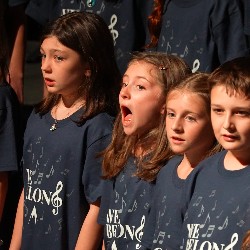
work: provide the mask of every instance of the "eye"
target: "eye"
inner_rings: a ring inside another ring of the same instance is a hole
[[[141,85],[137,84],[139,85],[136,85],[136,87],[138,90],[142,90],[146,88],[145,87]]]
[[[217,108],[212,108],[212,112],[219,115],[223,113],[223,109]]]
[[[54,58],[55,60],[59,62],[63,61],[64,58],[60,56],[55,55]]]
[[[185,118],[187,121],[194,122],[196,121],[196,118],[192,116],[188,115],[190,116],[186,116],[186,118]]]
[[[172,118],[176,117],[175,116],[174,112],[168,111],[167,110],[166,116],[171,119]]]
[[[250,113],[248,111],[242,110],[238,110],[240,111],[236,111],[235,113],[237,116],[248,117],[250,116]]]
[[[41,60],[45,59],[46,57],[47,56],[43,53],[40,53]]]
[[[128,83],[123,82],[122,84],[122,88],[129,86],[128,85]]]

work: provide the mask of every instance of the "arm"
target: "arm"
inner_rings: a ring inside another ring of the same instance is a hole
[[[3,210],[4,208],[5,200],[8,188],[8,173],[6,172],[0,172],[0,220],[1,222]]]
[[[9,250],[17,250],[21,249],[22,228],[23,224],[23,215],[24,197],[24,191],[22,191],[19,201],[16,216],[15,223],[13,232],[10,246]]]
[[[94,202],[96,203],[90,204],[90,208],[88,213],[84,221],[79,235],[78,238],[75,250],[81,250],[79,249],[89,250],[93,250],[98,249],[101,243],[103,230],[103,226],[102,226],[97,223],[97,219],[99,211],[99,202]]]
[[[9,38],[10,36],[10,40],[12,47],[9,49],[11,50],[10,57],[10,63],[9,67],[10,77],[8,80],[15,91],[18,97],[20,103],[23,103],[23,87],[24,67],[25,45],[25,10],[24,5],[20,5],[13,7],[9,7],[9,20],[11,21],[10,30],[8,30]]]

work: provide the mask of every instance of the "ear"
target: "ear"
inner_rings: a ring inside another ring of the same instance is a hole
[[[163,115],[165,114],[166,109],[166,105],[165,102],[162,106],[160,113]]]
[[[90,69],[86,69],[84,70],[84,74],[86,77],[90,77],[91,75],[91,70]]]

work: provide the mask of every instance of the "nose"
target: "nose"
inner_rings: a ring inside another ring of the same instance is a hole
[[[228,131],[234,130],[233,129],[234,127],[233,120],[232,116],[229,114],[228,113],[225,117],[223,124],[223,128]]]
[[[122,89],[120,91],[120,96],[122,99],[126,99],[130,98],[130,94],[129,85],[124,83]]]
[[[179,133],[183,131],[183,128],[182,123],[180,119],[176,117],[173,121],[171,128],[173,131],[178,132],[179,132]]]
[[[51,71],[51,66],[49,61],[48,58],[43,58],[41,62],[41,69],[43,72],[47,72]]]

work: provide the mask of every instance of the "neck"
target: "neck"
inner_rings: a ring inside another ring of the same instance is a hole
[[[184,179],[186,179],[193,169],[197,166],[201,159],[197,160],[198,159],[193,160],[195,159],[188,158],[188,157],[185,153],[182,161],[179,166],[178,165],[177,171],[179,178]]]
[[[225,157],[224,161],[224,165],[227,170],[239,170],[244,168],[250,165],[250,159],[249,152],[242,153],[236,152],[228,151]]]

